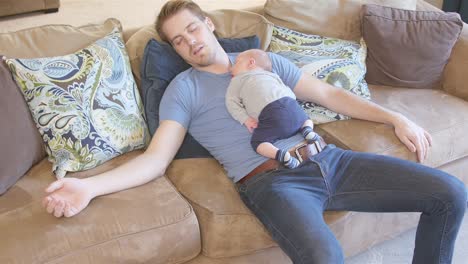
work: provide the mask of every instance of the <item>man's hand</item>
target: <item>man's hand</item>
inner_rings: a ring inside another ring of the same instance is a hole
[[[426,159],[429,148],[432,146],[432,138],[430,134],[422,128],[402,115],[400,115],[398,119],[393,123],[397,137],[402,141],[411,152],[417,152],[418,161],[422,163]]]
[[[244,123],[245,127],[246,126],[250,133],[252,133],[255,128],[257,128],[258,124],[257,120],[251,117],[249,117]]]
[[[42,204],[48,213],[52,214],[56,217],[70,217],[75,215],[84,209],[89,203],[92,197],[88,190],[89,189],[82,180],[74,178],[65,178],[56,181],[49,185],[45,190],[48,194],[43,200]]]

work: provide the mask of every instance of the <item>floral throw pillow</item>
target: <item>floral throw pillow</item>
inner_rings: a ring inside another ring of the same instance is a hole
[[[312,75],[332,85],[348,90],[353,93],[366,99],[370,99],[370,93],[367,84],[364,79],[366,71],[366,66],[365,62],[367,53],[367,48],[365,42],[361,39],[360,43],[315,35],[309,35],[278,26],[274,26],[273,33],[269,50],[285,57],[291,61],[305,73]],[[349,119],[349,117],[334,112],[324,107],[311,102],[305,102],[299,101],[300,105],[314,122],[316,124],[325,123],[333,121]]]
[[[34,120],[45,143],[49,161],[53,162],[53,170],[58,178],[63,178],[68,171],[78,171],[90,169],[128,151],[145,147],[149,141],[149,135],[139,94],[130,67],[129,61],[119,29],[114,29],[110,34],[85,48],[72,54],[57,57],[28,59],[5,59],[28,105]]]

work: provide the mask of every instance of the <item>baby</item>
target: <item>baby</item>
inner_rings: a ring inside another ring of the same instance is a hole
[[[277,140],[290,137],[300,131],[308,143],[312,143],[319,137],[313,130],[313,123],[308,117],[296,101],[295,95],[290,88],[283,83],[279,76],[271,72],[272,68],[271,61],[267,53],[261,50],[256,49],[252,49],[241,53],[237,57],[235,64],[231,68],[232,79],[226,93],[226,105],[228,110],[234,119],[246,126],[248,130],[252,133],[251,144],[254,150],[259,154],[272,159],[276,159],[288,168],[295,168],[299,166],[300,162],[295,157],[291,156],[288,150],[279,149],[272,144]]]

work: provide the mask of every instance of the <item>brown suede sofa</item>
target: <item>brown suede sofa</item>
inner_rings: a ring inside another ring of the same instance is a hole
[[[55,179],[43,152],[41,161],[31,163],[31,168],[16,184],[0,197],[0,263],[188,263],[192,264],[291,263],[290,259],[283,253],[253,214],[244,206],[232,182],[228,179],[219,163],[213,159],[186,159],[173,161],[165,175],[145,185],[94,199],[86,209],[75,217],[58,219],[46,213],[41,204],[45,187]],[[445,68],[442,86],[438,89],[413,89],[370,85],[372,101],[402,113],[422,126],[432,134],[434,142],[425,164],[449,172],[468,184],[468,141],[465,136],[468,126],[468,81],[466,71],[468,64],[468,28],[465,24],[462,34],[454,48],[449,63]],[[0,53],[14,57],[34,57],[67,54],[85,46],[106,34],[113,26],[120,25],[117,20],[111,19],[100,25],[90,25],[77,28],[69,26],[46,26],[10,33],[0,34]],[[418,213],[372,214],[353,212],[326,212],[324,217],[341,243],[347,257],[367,249],[377,243],[387,240],[416,225]],[[329,142],[343,148],[389,155],[415,161],[416,157],[396,137],[392,128],[386,125],[358,120],[346,120],[319,125],[316,129]],[[222,10],[210,12],[220,37],[241,37],[256,34],[260,37],[262,48],[267,48],[270,41],[274,18],[264,13],[263,6],[252,11]],[[157,36],[152,24],[141,28],[127,39],[126,45],[134,75],[139,84],[139,67],[146,41]],[[87,177],[108,170],[133,158],[142,151],[135,151],[118,157],[92,170],[71,174],[70,177]],[[416,3],[418,10],[438,10],[420,0]],[[301,18],[292,16],[290,21],[274,20],[277,24],[287,26]],[[335,14],[310,14],[324,20]],[[18,148],[28,150],[29,146],[18,144]],[[25,49],[34,44],[36,49]],[[294,12],[293,5],[287,12]]]
[[[2,0],[0,3],[0,17],[26,13],[40,11],[42,11],[46,13],[57,12],[60,6],[60,0]]]

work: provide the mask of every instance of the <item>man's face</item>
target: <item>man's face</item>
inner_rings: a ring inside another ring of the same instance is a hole
[[[168,40],[180,56],[189,64],[195,67],[203,67],[211,65],[213,63],[216,56],[216,46],[218,43],[216,38],[213,33],[214,31],[214,26],[209,18],[207,18],[203,21],[188,10],[184,9],[167,19],[162,28]]]
[[[231,68],[231,72],[232,76],[236,76],[247,71],[251,70],[252,63],[251,58],[245,51],[237,56],[235,63]]]

